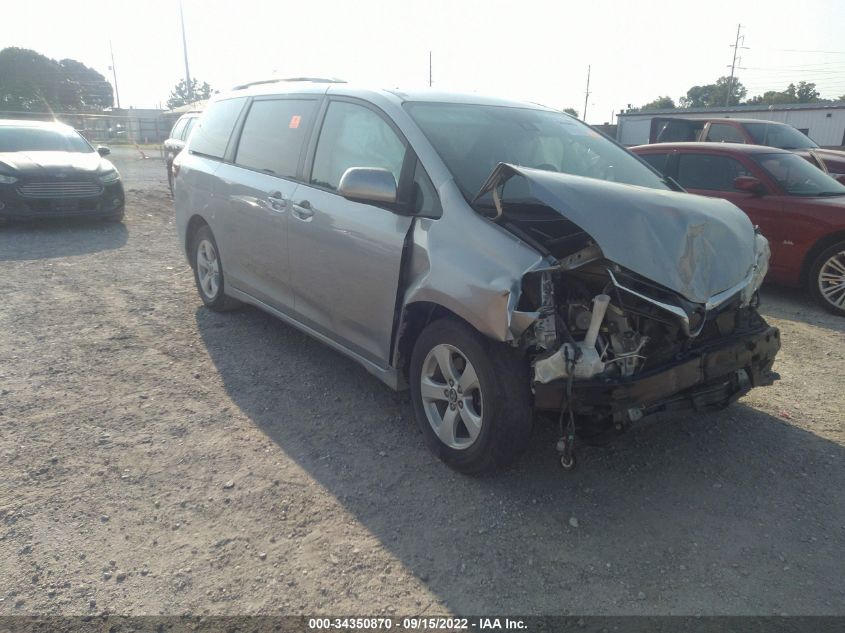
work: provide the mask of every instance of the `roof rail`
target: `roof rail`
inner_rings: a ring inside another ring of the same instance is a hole
[[[234,86],[232,90],[241,90],[252,86],[266,84],[282,82],[301,82],[324,83],[346,83],[346,81],[338,78],[301,77],[289,77],[287,78],[274,78],[254,81]]]

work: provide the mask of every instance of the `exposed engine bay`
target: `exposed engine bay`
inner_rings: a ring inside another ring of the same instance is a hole
[[[770,369],[780,345],[778,329],[769,327],[757,311],[758,290],[768,269],[768,243],[743,216],[726,214],[728,221],[706,212],[671,215],[671,210],[640,208],[640,215],[604,208],[571,211],[571,188],[591,186],[582,179],[569,183],[564,176],[502,165],[485,186],[493,205],[488,206],[490,218],[544,255],[546,264],[524,275],[519,303],[512,317],[521,324],[530,321],[514,342],[524,348],[531,364],[536,409],[560,412],[562,465],[570,464],[576,425],[582,434],[598,434],[612,428],[619,429],[649,413],[668,408],[717,408],[729,404],[755,386],[769,384],[777,377]],[[515,188],[518,195],[505,196],[503,183],[517,173],[529,181]],[[655,211],[664,212],[663,225],[654,221]],[[612,200],[624,209],[627,200]],[[693,196],[680,195],[680,204]],[[580,223],[594,226],[588,233]]]

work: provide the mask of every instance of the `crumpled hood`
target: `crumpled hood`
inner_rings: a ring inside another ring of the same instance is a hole
[[[528,180],[533,198],[561,214],[591,236],[608,259],[680,294],[690,301],[702,304],[715,295],[737,285],[750,276],[756,262],[754,228],[745,214],[729,201],[666,190],[660,190],[516,166],[502,163],[496,168],[480,191],[479,196],[491,191],[515,174]]]
[[[58,171],[94,173],[100,171],[106,171],[112,168],[111,164],[94,152],[33,151],[19,151],[17,152],[0,152],[0,170],[7,173],[14,173],[24,176],[35,176]]]

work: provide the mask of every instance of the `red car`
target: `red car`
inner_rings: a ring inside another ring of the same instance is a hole
[[[818,302],[832,312],[845,316],[845,186],[792,152],[765,146],[725,143],[694,143],[684,142],[638,146],[630,149],[657,170],[675,181],[691,193],[726,199],[742,209],[769,240],[772,256],[767,279],[783,284],[806,287]]]
[[[804,133],[789,125],[778,122],[753,119],[720,118],[706,119],[695,119],[671,117],[655,117],[651,122],[650,143],[691,141],[728,142],[763,145],[792,151],[819,168],[835,177],[845,173],[845,151],[821,148]]]

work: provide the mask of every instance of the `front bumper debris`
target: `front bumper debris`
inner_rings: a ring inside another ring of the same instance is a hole
[[[669,406],[700,409],[725,405],[747,393],[752,387],[768,385],[778,378],[771,370],[777,353],[781,347],[779,329],[767,326],[750,334],[718,341],[690,352],[676,363],[628,378],[575,381],[572,386],[572,399],[575,410],[587,407],[608,415],[631,409],[639,409],[650,412]],[[561,379],[547,384],[535,383],[535,409],[560,411],[565,404],[566,380]]]

